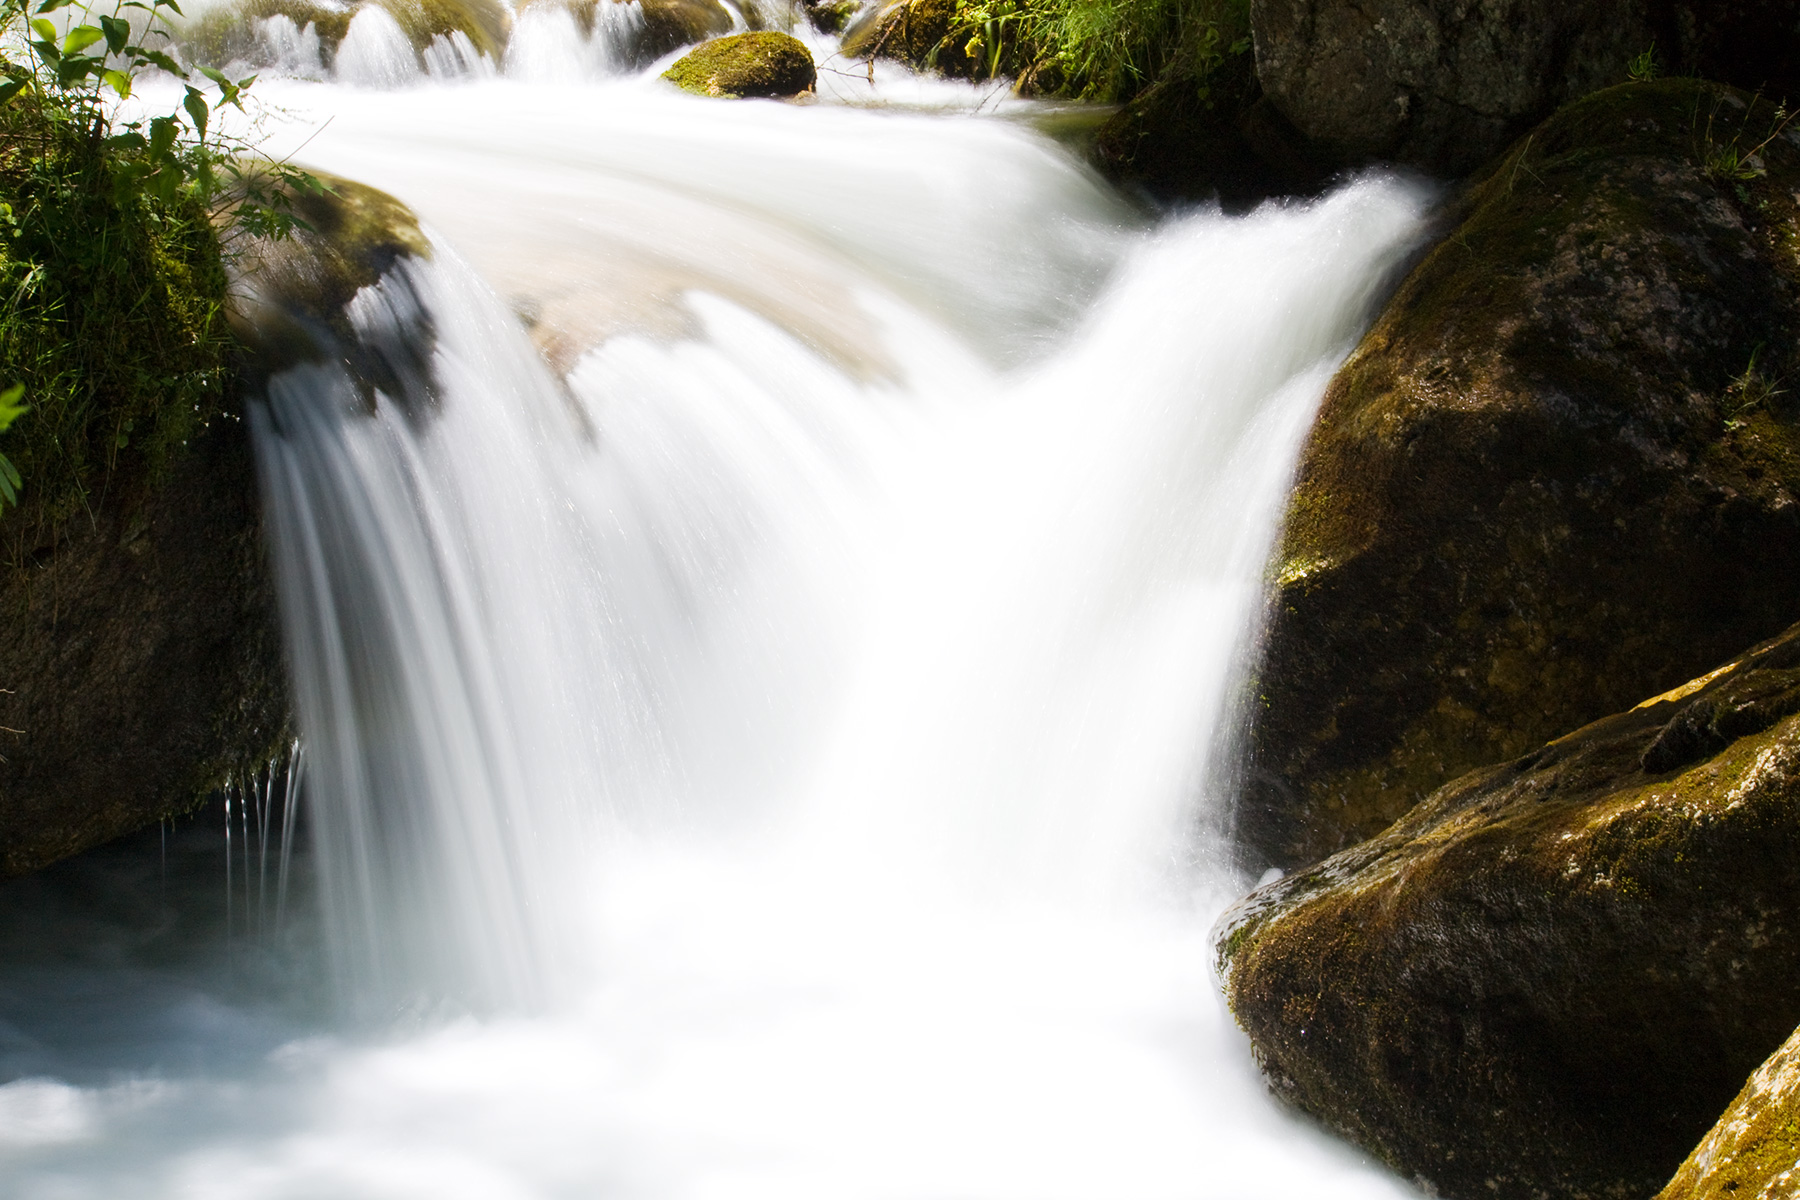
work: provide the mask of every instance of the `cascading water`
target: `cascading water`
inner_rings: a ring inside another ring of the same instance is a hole
[[[177,984],[167,969],[90,963],[56,976],[62,992],[139,986],[156,1019],[108,1008],[110,1052],[75,1054],[94,1026],[23,1019],[10,997],[49,994],[43,977],[0,971],[0,1063],[26,1063],[0,1091],[0,1169],[19,1197],[829,1198],[1395,1196],[1406,1189],[1272,1106],[1209,978],[1211,916],[1240,892],[1206,780],[1293,460],[1322,387],[1421,233],[1424,198],[1395,181],[1362,180],[1315,204],[1143,222],[1019,116],[913,112],[694,101],[636,79],[595,89],[493,83],[382,93],[293,84],[276,98],[331,123],[304,151],[312,163],[394,192],[434,230],[431,259],[404,259],[351,303],[347,325],[387,362],[378,394],[329,363],[278,374],[251,408],[304,735],[318,931],[287,945],[200,954]],[[269,998],[324,964],[335,1001],[285,1008]],[[201,1061],[209,1037],[237,1048]]]

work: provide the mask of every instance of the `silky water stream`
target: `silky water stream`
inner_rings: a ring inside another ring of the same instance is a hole
[[[1210,976],[1209,924],[1250,883],[1233,862],[1216,764],[1285,486],[1321,389],[1422,235],[1425,197],[1394,180],[1362,179],[1315,203],[1146,219],[1033,127],[1040,110],[939,84],[839,85],[812,106],[697,101],[646,76],[570,85],[501,79],[373,92],[335,83],[265,83],[309,163],[393,192],[422,215],[434,247],[355,299],[350,324],[412,364],[370,409],[337,367],[304,366],[277,377],[251,408],[305,745],[300,830],[282,878],[277,797],[240,799],[229,912],[221,844],[195,825],[0,890],[0,1192],[13,1197],[936,1200],[1403,1196],[1406,1187],[1270,1102]]]

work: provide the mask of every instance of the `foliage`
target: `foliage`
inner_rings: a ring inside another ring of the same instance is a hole
[[[1653,43],[1646,50],[1630,59],[1627,65],[1627,73],[1628,81],[1641,83],[1653,81],[1659,77],[1661,70],[1655,51],[1655,47]]]
[[[1102,103],[1128,100],[1158,78],[1177,72],[1191,80],[1201,101],[1211,101],[1209,79],[1229,60],[1249,54],[1249,0],[974,0],[960,7],[957,22],[944,41],[992,76],[1008,69],[1035,77],[1040,89]]]
[[[30,49],[27,62],[0,60],[0,377],[22,381],[33,397],[33,418],[18,432],[15,475],[31,487],[33,516],[52,525],[76,512],[124,465],[139,479],[155,479],[171,455],[222,411],[232,345],[224,320],[226,280],[220,236],[283,236],[297,225],[289,197],[321,185],[288,165],[253,161],[242,142],[221,134],[215,119],[221,106],[241,109],[251,79],[233,80],[205,67],[195,76],[156,44],[165,10],[179,14],[175,0],[119,0],[109,14],[58,14],[71,0],[45,0],[30,11],[22,0],[0,0],[0,20],[12,35],[6,44]],[[173,75],[181,92],[167,115],[130,116],[120,107],[151,68]]]
[[[0,393],[0,432],[5,432],[17,418],[27,412],[27,407],[17,403],[23,398],[24,388],[23,384],[15,384]],[[4,508],[4,503],[17,503],[17,496],[22,480],[16,468],[4,454],[0,454],[0,508]]]

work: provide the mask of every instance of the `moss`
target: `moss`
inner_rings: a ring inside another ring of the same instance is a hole
[[[663,77],[686,91],[698,95],[723,98],[788,97],[810,91],[817,79],[811,56],[803,44],[789,35],[773,32],[751,32],[704,43],[665,71]]]

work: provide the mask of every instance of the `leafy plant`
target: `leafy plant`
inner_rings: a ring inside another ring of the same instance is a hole
[[[1640,83],[1651,82],[1658,78],[1662,72],[1656,57],[1654,42],[1649,48],[1629,60],[1627,66],[1628,81]]]
[[[18,403],[24,395],[24,384],[15,384],[0,392],[0,433],[8,430],[16,419],[29,409]],[[6,503],[16,504],[19,489],[23,486],[21,476],[5,454],[0,454],[0,508]]]
[[[0,22],[11,36],[0,40],[0,375],[29,385],[34,410],[1,473],[15,500],[23,478],[32,480],[31,525],[54,525],[82,507],[125,466],[127,479],[152,482],[186,441],[222,415],[234,344],[224,321],[227,281],[223,261],[240,235],[283,237],[301,224],[290,203],[298,192],[324,190],[310,174],[268,159],[218,127],[221,108],[243,109],[253,78],[233,80],[212,69],[189,70],[164,48],[166,17],[180,14],[179,0],[116,0],[109,11],[75,9],[68,0],[0,0]],[[151,70],[171,75],[180,89],[169,112],[134,116],[121,107]],[[7,523],[5,547],[14,562],[34,537]]]
[[[1248,0],[974,0],[959,7],[957,22],[944,40],[991,75],[1007,70],[1055,80],[1054,92],[1090,100],[1112,103],[1127,100],[1176,65],[1192,80],[1201,100],[1209,100],[1209,81],[1221,65],[1250,51]]]

